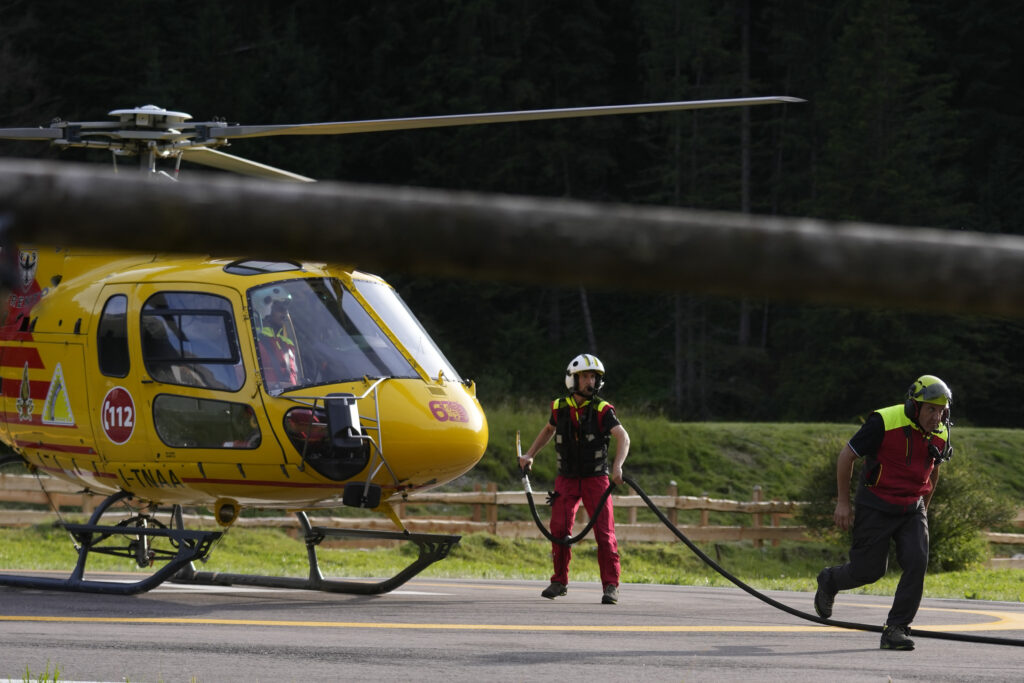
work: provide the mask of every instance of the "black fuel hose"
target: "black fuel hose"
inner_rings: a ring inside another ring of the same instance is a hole
[[[854,630],[883,632],[884,626],[848,622],[822,618],[816,615],[798,610],[773,599],[756,590],[733,575],[722,567],[700,549],[673,524],[635,481],[625,475],[622,480],[631,486],[662,523],[682,542],[705,563],[725,578],[749,594],[775,608],[797,617],[819,624]],[[912,635],[921,637],[996,645],[1024,646],[1024,640],[932,631],[913,628]],[[544,535],[554,542],[560,542],[552,537],[540,520],[535,507],[525,471],[523,477],[526,488],[528,500],[534,519]],[[570,540],[574,543],[584,536],[593,524],[593,518],[587,528],[580,534]],[[612,482],[605,494],[606,499],[615,486]]]
[[[585,537],[593,527],[605,507],[605,503],[615,487],[615,483],[610,483],[599,502],[597,508],[597,513],[592,516],[583,530],[577,535],[560,539],[553,536],[540,518],[534,501],[527,470],[522,470],[522,478],[532,516],[538,528],[547,539],[554,543],[565,546],[570,546],[576,544]]]
[[[776,608],[803,619],[826,625],[856,630],[883,632],[883,626],[854,623],[822,618],[790,607],[767,596],[754,589],[724,569],[702,551],[679,530],[661,511],[635,481],[627,477],[623,477],[624,482],[629,484],[639,495],[666,527],[702,560],[731,582],[751,595]],[[1024,646],[1024,640],[931,631],[913,628],[912,635],[939,639],[1001,645]]]

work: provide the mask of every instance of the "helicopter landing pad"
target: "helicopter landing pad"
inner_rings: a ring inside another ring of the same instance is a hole
[[[567,596],[551,601],[539,596],[547,582],[419,579],[383,596],[356,596],[242,587],[202,587],[167,584],[139,596],[108,596],[0,588],[0,678],[23,679],[27,673],[59,665],[61,680],[126,680],[264,681],[345,679],[476,681],[626,680],[807,681],[997,681],[1018,680],[1024,667],[1024,647],[973,643],[914,636],[918,646],[911,652],[880,651],[878,633],[820,626],[775,609],[738,589],[623,584],[618,605],[602,605],[599,584],[571,584]],[[1024,603],[925,599],[914,626],[924,630],[979,635],[1024,641]],[[840,594],[834,618],[857,623],[883,624],[890,601],[888,597]],[[769,597],[801,611],[811,611],[811,593],[772,591]]]

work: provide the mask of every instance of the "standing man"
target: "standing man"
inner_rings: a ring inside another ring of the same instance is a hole
[[[881,649],[914,650],[914,642],[909,638],[910,626],[920,605],[929,552],[927,511],[938,477],[939,465],[953,455],[949,440],[951,390],[940,378],[924,374],[909,387],[905,402],[873,412],[839,454],[837,462],[838,499],[834,514],[835,524],[846,531],[853,521],[853,539],[848,562],[841,566],[827,567],[818,574],[814,608],[821,618],[831,617],[836,592],[875,582],[885,574],[890,541],[895,541],[896,554],[902,573],[880,642]],[[864,458],[856,500],[856,514],[851,511],[850,482],[856,458]]]
[[[597,397],[603,385],[604,366],[598,358],[589,354],[582,354],[570,361],[565,374],[565,384],[571,395],[552,401],[549,421],[541,430],[526,454],[519,458],[519,468],[529,469],[536,455],[554,436],[559,468],[552,501],[551,534],[557,538],[571,537],[575,516],[581,501],[592,519],[596,517],[593,529],[598,549],[598,559],[603,587],[602,604],[616,604],[618,600],[618,587],[621,569],[614,527],[613,502],[610,495],[601,509],[596,508],[609,485],[608,446],[613,435],[616,441],[615,457],[611,467],[611,480],[620,486],[623,482],[622,467],[629,450],[629,436],[618,420],[613,405]],[[552,550],[554,570],[550,584],[540,595],[551,600],[567,593],[571,547],[553,543]]]

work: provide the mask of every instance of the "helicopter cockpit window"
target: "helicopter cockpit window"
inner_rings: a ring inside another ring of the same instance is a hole
[[[237,392],[245,381],[230,301],[222,297],[203,293],[185,292],[161,292],[150,297],[144,304],[141,315],[141,334],[143,358],[147,371],[158,382]]]
[[[335,279],[307,278],[285,281],[248,290],[249,306],[263,379],[268,391],[274,394],[296,388],[359,380],[369,377],[417,378],[415,370],[354,296]]]
[[[442,373],[448,380],[461,381],[460,377],[411,311],[393,288],[386,284],[372,281],[354,280],[355,287],[373,309],[431,378],[436,379]]]
[[[261,433],[253,407],[246,404],[165,394],[157,396],[153,403],[154,423],[160,439],[168,446],[178,448],[228,448],[255,449],[261,444]]]
[[[97,336],[98,364],[102,374],[113,377],[126,377],[130,369],[130,361],[127,334],[127,296],[118,294],[109,298],[105,304],[99,322]]]

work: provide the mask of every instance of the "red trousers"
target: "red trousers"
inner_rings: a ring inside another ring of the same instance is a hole
[[[558,495],[553,500],[550,527],[551,534],[557,538],[564,538],[572,535],[573,523],[581,501],[592,519],[598,515],[596,507],[609,485],[609,478],[605,476],[571,478],[558,475],[555,482],[555,491]],[[618,585],[621,571],[615,531],[612,498],[608,497],[592,530],[597,544],[599,565],[602,585]],[[568,585],[569,567],[572,554],[571,547],[553,543],[552,552],[554,572],[550,581]]]

